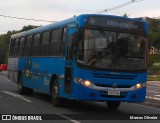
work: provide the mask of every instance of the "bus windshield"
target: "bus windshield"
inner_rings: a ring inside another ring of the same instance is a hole
[[[104,30],[83,29],[83,33],[80,36],[84,38],[79,39],[77,54],[77,62],[81,65],[87,66],[87,67],[103,69],[118,70],[142,70],[146,69],[146,45],[147,41],[145,36],[140,34],[116,32]]]

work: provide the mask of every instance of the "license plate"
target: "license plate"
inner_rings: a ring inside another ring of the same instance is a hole
[[[110,90],[108,91],[108,95],[120,96],[120,91]]]

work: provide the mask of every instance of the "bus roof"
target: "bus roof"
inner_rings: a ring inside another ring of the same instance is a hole
[[[62,21],[56,22],[53,23],[45,26],[43,26],[33,29],[18,33],[12,35],[11,38],[21,37],[22,36],[26,36],[34,33],[38,33],[44,31],[50,30],[51,29],[56,28],[67,25],[69,23],[71,23],[75,21],[76,19],[74,16],[73,18],[67,19]]]
[[[111,17],[118,18],[122,18],[124,19],[124,17],[120,16],[111,15],[95,14],[82,14],[78,16],[75,16],[71,18],[57,22],[55,22],[51,24],[44,26],[42,26],[37,28],[22,32],[18,33],[12,35],[11,38],[21,37],[29,35],[38,33],[40,32],[49,30],[57,28],[64,26],[66,26],[66,25],[76,21],[77,20],[83,18],[87,18],[89,16],[102,16]],[[146,23],[145,21],[131,18],[125,18],[125,19],[129,20],[133,20],[139,22],[143,23],[142,22]]]

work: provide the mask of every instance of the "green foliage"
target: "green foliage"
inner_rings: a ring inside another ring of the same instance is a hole
[[[159,26],[160,28],[160,20],[156,19],[150,19],[148,20],[149,22],[148,21],[149,27],[149,36],[148,34],[149,40],[149,48],[151,48],[151,46],[152,46],[158,49],[159,51],[160,49],[160,31]]]
[[[122,16],[128,18],[130,16],[126,13]]]
[[[11,34],[10,30],[7,34],[0,35],[0,63],[7,63],[8,52],[8,48],[11,35]]]
[[[154,64],[155,63],[160,63],[160,55],[154,54],[152,54],[148,56],[148,66],[151,67],[155,67]]]
[[[158,76],[153,75],[149,75],[148,77],[148,81],[160,81],[160,76],[156,75]]]
[[[148,72],[149,74],[153,74],[160,75],[160,55],[158,54],[151,54],[153,55],[149,55],[148,58]]]
[[[39,27],[40,26],[29,25],[27,26],[23,26],[21,30],[20,31],[20,32],[25,31]]]

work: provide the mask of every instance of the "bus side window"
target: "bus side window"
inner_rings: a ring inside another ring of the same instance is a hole
[[[73,47],[72,49],[73,38],[73,34],[70,34],[68,40],[69,38],[67,49],[67,58],[68,60],[72,60],[72,53]]]
[[[25,41],[25,37],[21,37],[23,38],[20,38],[20,42],[18,50],[19,52],[18,51],[18,56],[21,57],[23,56],[24,48]]]
[[[16,39],[11,39],[10,46],[9,56],[12,57],[13,57],[13,51],[15,40]]]
[[[61,56],[64,56],[65,48],[66,41],[67,37],[67,32],[68,28],[66,27],[64,27],[63,30],[63,36],[62,34],[63,38],[62,36],[61,48],[60,52]]]
[[[47,31],[42,33],[42,38],[40,48],[40,56],[47,56],[48,52],[49,43],[50,35],[50,31]]]
[[[15,41],[13,51],[13,57],[17,57],[18,50],[19,42],[19,38],[16,38]]]
[[[33,41],[31,51],[31,56],[39,56],[39,51],[40,37],[40,33],[36,34],[35,34],[33,38]]]
[[[60,29],[52,30],[51,35],[51,39],[49,51],[49,55],[52,56],[59,56],[60,54],[60,45],[62,37],[62,28],[58,28]]]
[[[32,34],[30,37],[29,35],[26,39],[26,41],[24,49],[24,56],[30,56],[30,52],[32,41]]]

